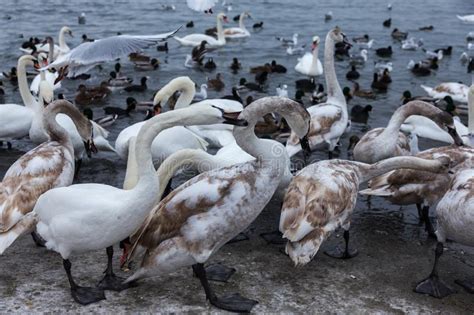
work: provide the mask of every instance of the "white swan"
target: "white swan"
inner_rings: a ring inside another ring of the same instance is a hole
[[[65,35],[67,34],[73,38],[72,31],[69,27],[65,26],[60,29],[58,39],[59,45],[53,45],[53,49],[50,48],[51,43],[41,43],[36,45],[37,51],[40,52],[50,53],[50,51],[53,51],[51,58],[53,60],[64,54],[69,53],[70,49],[65,40]],[[29,48],[25,49],[20,47],[20,50],[28,54],[32,54],[32,50]]]
[[[288,158],[282,145],[275,141],[258,139],[253,130],[259,118],[268,113],[276,112],[283,116],[298,136],[304,137],[308,129],[310,117],[306,110],[297,103],[288,99],[273,97],[267,97],[255,101],[245,108],[238,118],[248,120],[248,127],[234,127],[234,135],[239,146],[256,158],[256,160],[233,166],[214,170],[197,176],[177,188],[157,205],[150,214],[139,232],[130,256],[134,256],[137,248],[146,248],[147,252],[140,267],[126,282],[174,271],[179,268],[192,265],[206,292],[207,299],[218,308],[234,311],[249,311],[256,302],[240,297],[240,303],[229,297],[224,298],[216,296],[209,287],[203,265],[218,249],[244,229],[257,217],[271,198],[286,170]]]
[[[124,239],[135,231],[141,224],[156,202],[156,193],[159,188],[159,184],[152,161],[150,146],[157,134],[162,130],[176,125],[187,124],[203,124],[223,122],[234,123],[243,122],[228,116],[223,109],[207,105],[192,107],[161,114],[147,121],[139,133],[137,140],[137,149],[136,156],[139,178],[137,185],[132,190],[125,190],[102,184],[79,184],[50,190],[42,195],[38,200],[32,212],[32,220],[37,222],[37,232],[45,241],[46,247],[57,252],[62,256],[64,265],[70,284],[72,297],[80,304],[89,304],[104,299],[104,289],[119,291],[125,289],[128,285],[122,285],[122,280],[114,276],[112,268],[113,245]],[[78,286],[71,275],[71,264],[69,260],[71,254],[82,253],[107,248],[108,266],[105,276],[98,288],[87,288]]]
[[[181,45],[186,46],[196,46],[200,45],[202,41],[206,41],[208,47],[218,47],[226,45],[226,41],[223,30],[222,22],[227,22],[227,16],[223,13],[219,13],[217,16],[217,40],[214,37],[203,34],[192,34],[181,37],[173,36]]]
[[[74,175],[74,153],[72,144],[66,131],[56,121],[55,116],[59,113],[65,113],[73,119],[77,126],[87,150],[93,149],[92,130],[92,124],[72,104],[63,100],[59,100],[47,106],[43,118],[45,127],[49,136],[52,140],[45,142],[21,156],[7,171],[0,185],[0,255],[4,252],[32,221],[28,215],[33,209],[38,198],[49,189],[66,186],[72,184]]]
[[[462,21],[462,22],[469,23],[474,23],[474,14],[470,15],[463,15],[465,16],[456,15],[458,19]]]
[[[410,115],[422,115],[433,121],[439,128],[449,134],[457,145],[463,145],[462,141],[456,131],[452,116],[431,104],[421,101],[411,101],[406,104],[398,108],[392,116],[389,122],[385,128],[375,128],[366,133],[355,146],[353,152],[354,160],[367,163],[374,163],[387,158],[403,155],[410,155],[411,152],[408,139],[403,133],[399,131],[402,124]]]
[[[321,63],[318,58],[318,54],[320,39],[318,36],[314,36],[312,44],[312,53],[307,52],[304,56],[298,59],[298,63],[295,67],[295,70],[300,73],[309,76],[318,76],[323,74],[323,68]]]
[[[344,35],[339,27],[337,27],[328,32],[326,38],[324,59],[325,71],[325,76],[328,93],[327,102],[306,108],[311,115],[311,123],[308,138],[310,147],[313,148],[318,144],[325,143],[329,144],[329,156],[336,146],[339,139],[344,133],[350,124],[348,116],[346,100],[338,82],[334,66],[334,47],[335,43],[344,41]],[[292,132],[286,144],[286,149],[290,157],[302,150],[300,142],[297,136]]]
[[[448,159],[444,158],[444,162],[428,160],[412,157],[395,157],[372,164],[367,164],[358,162],[342,160],[327,160],[318,162],[305,167],[295,175],[289,186],[283,202],[280,219],[280,230],[288,241],[286,245],[286,252],[296,266],[308,264],[317,253],[323,241],[334,231],[341,226],[344,230],[345,250],[341,251],[327,252],[331,256],[338,258],[352,258],[358,253],[354,250],[349,250],[349,230],[351,222],[351,215],[356,204],[359,185],[373,178],[392,170],[401,168],[435,172],[447,171],[443,164],[447,164]]]
[[[229,28],[224,29],[224,36],[227,38],[240,38],[249,37],[251,36],[249,31],[247,30],[244,22],[244,18],[251,18],[250,13],[246,11],[242,13],[241,12],[239,19],[239,27],[235,27]]]
[[[417,284],[414,292],[431,295],[438,298],[442,298],[456,292],[444,283],[440,278],[438,274],[438,261],[444,250],[444,246],[448,239],[455,242],[469,246],[474,247],[474,171],[472,163],[468,163],[465,167],[461,168],[455,173],[446,193],[436,207],[438,227],[436,233],[437,243],[433,268],[428,278]],[[464,280],[456,280],[455,282],[463,287],[470,293],[474,292],[474,282],[471,278]]]
[[[17,65],[18,84],[21,97],[25,106],[14,104],[4,104],[0,105],[0,140],[8,141],[8,147],[11,148],[10,140],[19,139],[28,136],[32,123],[35,111],[40,109],[43,105],[39,103],[37,99],[33,96],[29,90],[26,75],[26,66],[34,66],[36,62],[36,58],[30,55],[24,55],[19,58]]]
[[[434,98],[441,99],[446,96],[450,96],[454,101],[460,102],[466,104],[467,102],[467,96],[469,88],[467,85],[461,83],[453,82],[445,82],[447,83],[442,83],[433,88],[423,85],[420,86],[426,91],[428,95]]]

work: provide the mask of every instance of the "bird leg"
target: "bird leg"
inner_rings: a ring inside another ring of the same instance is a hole
[[[216,263],[205,267],[206,275],[207,279],[211,281],[223,282],[227,282],[235,272],[237,270],[234,268],[228,267],[219,263]],[[198,276],[194,270],[194,276],[198,278]]]
[[[435,230],[430,219],[429,214],[429,206],[423,206],[422,211],[422,216],[425,223],[425,229],[430,237],[436,238]]]
[[[434,263],[433,268],[428,278],[418,283],[414,290],[416,293],[427,294],[437,298],[442,298],[456,292],[448,287],[444,282],[439,279],[437,268],[438,264],[438,260],[443,253],[443,244],[439,241],[436,246],[435,253],[435,259]]]
[[[418,213],[419,219],[419,223],[417,224],[421,226],[423,224],[424,220],[423,212],[422,208],[422,204],[418,203],[416,205]]]
[[[75,162],[75,166],[74,179],[77,179],[79,175],[79,173],[82,163],[82,159],[77,159]]]
[[[82,287],[77,285],[74,280],[71,273],[71,262],[67,259],[63,259],[63,265],[67,275],[69,282],[71,290],[71,294],[74,300],[78,303],[82,305],[86,305],[100,301],[106,299],[103,289],[92,287]]]
[[[206,271],[201,263],[199,263],[192,266],[195,274],[200,280],[202,286],[205,292],[207,298],[211,304],[220,309],[225,310],[232,312],[245,313],[249,313],[251,310],[258,302],[241,296],[239,293],[235,293],[227,295],[221,297],[217,297],[210,286],[206,275]]]
[[[117,276],[114,274],[112,264],[113,250],[113,246],[109,246],[106,250],[108,258],[107,268],[104,273],[105,273],[104,278],[98,283],[97,287],[106,290],[110,290],[119,292],[130,287],[130,284],[124,284],[123,282],[125,279]]]
[[[349,248],[349,241],[350,235],[349,230],[344,230],[344,234],[343,235],[345,242],[345,250],[341,251],[339,247],[336,247],[332,249],[328,250],[325,251],[325,254],[331,257],[341,259],[349,259],[354,257],[358,255],[358,253],[357,249],[353,249]]]
[[[36,246],[41,247],[45,247],[45,243],[44,239],[39,236],[34,230],[31,234],[32,237],[34,242],[35,242]]]
[[[275,231],[265,233],[261,233],[260,236],[261,237],[268,243],[266,244],[281,245],[282,245],[286,243],[287,242],[283,239],[282,234],[279,230],[275,230]]]

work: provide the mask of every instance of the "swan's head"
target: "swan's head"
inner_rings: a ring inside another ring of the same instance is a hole
[[[48,58],[46,54],[47,53],[42,52],[38,54],[37,58],[38,62],[38,66],[40,67],[44,67],[48,65]]]
[[[69,27],[65,26],[61,29],[61,32],[70,36],[70,37],[74,37],[72,31]]]
[[[251,12],[245,11],[243,14],[243,15],[245,18],[249,18],[252,19],[252,17],[250,13]]]
[[[464,144],[461,138],[457,132],[454,123],[453,117],[448,113],[444,111],[440,111],[437,115],[435,115],[432,119],[441,129],[445,131],[451,136],[454,141],[455,145],[461,146]]]
[[[228,19],[226,15],[224,14],[226,13],[220,13],[217,15],[217,19],[220,20],[224,21],[222,22],[228,23]]]
[[[318,46],[320,42],[320,40],[319,36],[314,36],[312,39],[312,50],[316,49]]]
[[[343,42],[345,37],[345,36],[341,29],[337,26],[329,32],[329,35],[332,40],[336,43]]]

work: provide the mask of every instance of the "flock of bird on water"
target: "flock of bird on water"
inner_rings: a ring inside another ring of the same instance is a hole
[[[119,35],[97,40],[83,36],[83,43],[70,50],[64,36],[72,34],[70,27],[62,27],[57,46],[51,36],[42,41],[32,38],[23,44],[24,55],[20,57],[16,68],[3,75],[9,84],[17,84],[24,104],[0,104],[0,140],[11,148],[11,141],[27,137],[38,146],[23,155],[7,169],[0,186],[0,254],[4,253],[17,238],[30,233],[35,243],[61,255],[74,301],[85,305],[105,299],[104,290],[122,291],[141,279],[158,276],[190,265],[201,283],[207,299],[217,308],[237,312],[249,312],[257,302],[237,294],[216,295],[207,279],[227,280],[235,270],[219,265],[207,269],[204,265],[215,252],[241,234],[256,218],[273,197],[282,201],[279,231],[262,235],[270,243],[286,240],[285,252],[296,266],[306,265],[314,258],[323,242],[338,228],[343,228],[345,247],[325,252],[330,256],[343,259],[353,258],[358,252],[349,246],[351,217],[359,193],[384,198],[397,205],[416,204],[420,219],[429,235],[437,239],[434,267],[428,277],[417,284],[416,292],[440,298],[456,292],[438,275],[438,263],[447,239],[474,247],[474,87],[454,82],[441,83],[435,88],[423,87],[430,97],[415,97],[407,90],[403,95],[403,104],[395,111],[386,127],[368,130],[361,138],[351,137],[348,151],[352,160],[333,159],[333,152],[338,149],[340,138],[350,130],[351,122],[366,124],[370,107],[355,106],[348,112],[347,103],[352,97],[373,98],[375,93],[387,91],[390,81],[392,47],[378,48],[375,53],[387,61],[377,63],[371,90],[362,90],[356,82],[360,75],[356,69],[367,61],[367,51],[374,43],[367,34],[353,39],[353,44],[361,48],[360,54],[352,55],[350,42],[338,26],[326,34],[322,63],[319,58],[320,37],[313,37],[311,50],[299,59],[295,70],[309,78],[296,81],[296,100],[288,99],[287,86],[279,86],[276,96],[242,100],[239,93],[261,90],[270,74],[286,72],[286,67],[273,62],[251,69],[256,82],[241,80],[240,85],[232,88],[232,95],[217,99],[207,99],[207,89],[222,90],[224,85],[219,75],[202,86],[199,93],[190,77],[177,77],[161,88],[150,102],[138,102],[132,97],[127,98],[127,108],[105,107],[105,118],[94,121],[90,110],[82,112],[60,94],[55,101],[54,93],[65,77],[87,79],[92,68],[127,56],[139,70],[151,71],[158,68],[159,60],[143,54],[142,50],[170,38],[193,48],[185,63],[185,67],[215,69],[212,58],[204,62],[205,52],[239,42],[228,40],[251,36],[243,20],[251,15],[245,12],[236,17],[240,27],[223,28],[228,16],[216,13],[217,27],[204,34],[194,34],[178,37],[178,30],[151,36]],[[83,156],[110,150],[128,162],[123,188],[100,184],[73,184]],[[115,91],[139,92],[145,90],[147,77],[143,77],[139,85],[133,85],[117,62],[108,79],[95,88],[80,84],[74,102],[82,107],[99,102]],[[71,274],[70,256],[106,248],[108,263],[104,278],[94,287],[80,286]],[[452,53],[452,47],[425,52],[428,59],[408,65],[414,75],[425,76]],[[148,110],[147,119],[123,129],[111,146],[105,126],[137,110]],[[306,164],[310,151],[329,146],[329,159],[312,163],[292,174],[290,157],[302,153]],[[354,90],[340,87],[334,66],[335,58],[348,61],[352,67],[346,77],[354,82]],[[133,269],[133,274],[126,279],[116,276],[112,269],[113,248],[119,242],[123,250],[121,265]],[[172,177],[184,167],[192,167],[200,173],[173,190],[170,185]],[[421,43],[396,28],[390,35],[401,42],[403,49],[416,49]],[[190,9],[211,14],[216,0],[187,0]],[[305,52],[294,35],[291,39],[279,38],[289,54]],[[441,141],[448,144],[419,152],[417,137]],[[474,278],[455,281],[470,293],[474,293]],[[28,87],[28,67],[35,67],[39,72]],[[432,224],[428,210],[436,205],[437,225]],[[235,57],[230,66],[232,72],[244,71]],[[467,52],[461,56],[471,72],[473,63]],[[469,126],[464,125],[457,115],[465,109]],[[309,94],[313,104],[306,108],[300,100]],[[315,77],[324,75],[327,87],[315,83]],[[474,15],[459,17],[464,23],[474,23]],[[207,147],[220,148],[214,156],[207,152]],[[359,185],[366,182],[369,188],[359,191]],[[157,51],[168,51],[166,42]],[[80,15],[78,23],[85,23],[85,15]],[[468,34],[467,41],[474,40],[474,34]],[[384,26],[390,27],[391,20],[385,20]],[[432,31],[432,25],[419,30]],[[262,21],[253,28],[264,27]]]

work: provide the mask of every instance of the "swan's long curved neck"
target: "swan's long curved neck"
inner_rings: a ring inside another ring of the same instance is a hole
[[[54,41],[51,37],[49,40],[49,46],[48,59],[47,57],[48,64],[51,64],[54,60]],[[61,35],[63,33],[60,33],[60,37]]]
[[[221,18],[218,15],[217,20],[217,38],[219,42],[221,42],[225,43],[226,41],[224,34],[222,22]]]
[[[78,127],[78,129],[85,128],[81,125],[87,121],[84,117],[73,105],[66,101],[56,101],[47,106],[44,112],[43,117],[43,124],[47,133],[52,141],[56,141],[70,148],[73,154],[73,148],[72,143],[66,129],[61,126],[56,120],[56,115],[60,113],[64,113],[70,117]]]
[[[469,134],[473,135],[474,133],[474,93],[471,93],[471,91],[469,91],[468,96],[468,128]]]
[[[201,115],[193,109],[189,108],[185,108],[185,109],[173,110],[154,117],[146,122],[141,128],[137,136],[136,145],[136,157],[138,178],[138,182],[134,189],[143,189],[154,193],[159,189],[157,180],[155,174],[155,170],[152,159],[151,145],[154,139],[162,130],[180,125],[200,125],[209,123],[205,117]]]
[[[245,16],[245,15],[246,14],[242,13],[239,18],[239,28],[243,29],[241,30],[246,30],[246,27],[244,22]]]
[[[21,58],[18,62],[17,69],[18,82],[20,94],[25,106],[35,111],[41,109],[37,101],[31,93],[29,89],[28,82],[27,83],[26,69],[27,61]]]
[[[269,165],[273,171],[278,171],[280,176],[283,176],[288,164],[289,157],[282,145],[276,141],[261,139],[255,135],[254,128],[258,120],[265,115],[274,112],[278,113],[286,119],[289,110],[284,106],[288,103],[282,105],[282,98],[276,97],[267,97],[267,98],[259,100],[253,103],[251,107],[246,107],[239,117],[239,118],[247,120],[249,126],[243,127],[239,127],[235,126],[233,130],[233,134],[238,145],[246,152],[256,158],[257,161],[261,163],[261,165]]]
[[[65,32],[64,28],[62,28],[59,33],[58,40],[60,49],[62,50],[66,49],[67,50],[69,48],[65,41]]]
[[[312,61],[311,66],[316,66],[318,59],[318,57],[319,45],[315,47],[312,52]]]
[[[193,82],[191,80],[191,83],[186,82],[181,85],[179,89],[175,89],[181,91],[181,93],[177,100],[175,105],[175,109],[178,109],[186,107],[190,105],[194,97],[196,92],[195,87]]]
[[[329,33],[326,37],[324,55],[324,66],[325,76],[328,93],[328,101],[332,98],[336,100],[340,104],[347,107],[344,95],[340,86],[338,82],[334,64],[334,50],[335,44]]]
[[[400,156],[387,159],[370,165],[364,163],[356,162],[359,166],[361,173],[361,179],[360,183],[364,182],[393,170],[402,168],[418,170],[422,171],[435,172],[439,172],[442,166],[442,165],[439,161],[422,159],[417,157],[405,156]]]
[[[199,171],[199,172],[217,168],[224,166],[216,157],[202,150],[196,149],[183,149],[171,154],[160,166],[156,172],[160,182],[160,187],[157,195],[161,198],[167,184],[174,176],[177,172],[185,166],[189,166],[193,169]]]
[[[422,101],[412,101],[398,108],[392,116],[383,133],[387,135],[392,135],[397,134],[401,126],[408,117],[412,115],[419,115],[424,116],[430,118],[441,111],[437,109],[432,105]]]

